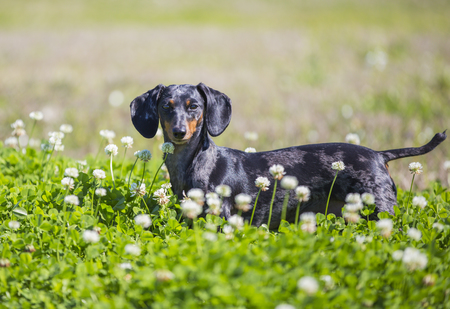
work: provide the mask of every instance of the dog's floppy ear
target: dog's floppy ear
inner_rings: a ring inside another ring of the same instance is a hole
[[[157,102],[161,93],[165,87],[164,85],[160,84],[159,85],[138,97],[133,100],[130,105],[130,109],[132,122],[135,127],[140,134],[147,138],[153,138],[157,131],[159,123],[159,118],[157,110]]]
[[[198,90],[205,100],[206,106],[206,123],[207,129],[209,134],[214,137],[219,135],[226,129],[230,122],[232,110],[231,105],[231,101],[229,97],[222,93],[207,86],[201,83],[196,86]]]

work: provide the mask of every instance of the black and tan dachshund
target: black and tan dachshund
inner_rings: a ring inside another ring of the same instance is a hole
[[[306,186],[312,191],[309,202],[302,203],[301,212],[324,212],[335,171],[331,169],[332,162],[341,161],[345,164],[345,170],[339,172],[332,192],[329,209],[329,213],[340,215],[346,195],[350,193],[372,193],[375,197],[377,212],[386,211],[393,214],[393,207],[396,203],[397,190],[388,170],[388,162],[396,159],[424,154],[432,150],[446,139],[445,132],[436,134],[429,143],[421,147],[379,151],[356,145],[344,143],[329,143],[299,146],[264,152],[248,153],[238,150],[216,146],[210,136],[218,136],[225,130],[231,119],[231,99],[226,95],[201,83],[197,85],[159,85],[133,100],[130,106],[132,122],[137,130],[146,138],[153,138],[161,122],[165,141],[175,144],[175,152],[168,156],[166,163],[174,193],[180,196],[192,188],[199,188],[205,192],[214,192],[215,187],[222,184],[231,186],[232,196],[224,199],[222,214],[226,219],[237,212],[234,206],[234,197],[241,192],[251,195],[254,202],[259,189],[255,185],[256,177],[263,176],[272,180],[269,190],[261,192],[256,209],[253,223],[258,226],[268,221],[270,200],[272,196],[274,182],[269,172],[269,168],[276,163],[285,167],[286,175],[296,176],[300,185]],[[279,227],[285,190],[278,186],[275,198],[270,229]],[[287,210],[287,221],[294,222],[297,203],[295,199],[291,198]],[[244,219],[249,219],[251,211],[243,214]]]

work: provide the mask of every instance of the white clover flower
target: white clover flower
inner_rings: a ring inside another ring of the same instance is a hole
[[[193,219],[197,218],[202,212],[202,206],[191,200],[187,200],[181,204],[181,206],[184,216],[189,217],[187,218]]]
[[[39,121],[43,119],[43,113],[39,111],[34,111],[29,114],[29,117],[34,120]]]
[[[124,249],[126,250],[124,251],[128,254],[136,256],[139,256],[141,252],[141,250],[139,246],[134,244],[127,244]]]
[[[33,138],[29,139],[28,144],[31,147],[39,147],[41,143],[42,142],[38,139]]]
[[[344,215],[344,219],[348,222],[355,223],[360,219],[360,215],[358,213],[354,212],[345,212]]]
[[[299,201],[300,202],[306,202],[309,200],[310,196],[310,190],[308,187],[304,186],[299,186],[295,189],[295,193],[296,197]]]
[[[256,178],[255,183],[256,187],[260,188],[262,192],[263,191],[267,191],[269,189],[270,183],[269,179],[266,177],[257,177],[257,180]]]
[[[358,203],[356,204],[345,204],[345,210],[349,213],[356,213],[364,208],[362,203]]]
[[[106,196],[107,192],[105,188],[97,188],[95,191],[95,195],[99,196],[101,197]]]
[[[166,190],[171,189],[169,188],[173,188],[172,187],[171,183],[165,183],[161,185],[161,189],[162,188]]]
[[[61,184],[66,187],[68,187],[71,191],[74,187],[74,179],[70,177],[65,177],[61,180]]]
[[[295,307],[291,305],[287,304],[280,304],[276,306],[275,309],[295,309]]]
[[[64,175],[69,177],[76,178],[79,176],[79,173],[77,168],[66,168],[65,171]]]
[[[72,125],[68,124],[62,124],[60,127],[60,131],[67,134],[73,132],[73,128]]]
[[[244,225],[244,221],[242,217],[236,214],[227,219],[228,223],[237,229],[242,229]]]
[[[100,134],[103,138],[107,139],[110,144],[112,144],[113,137],[114,139],[116,135],[114,131],[108,130],[102,130],[101,129]]]
[[[154,273],[157,280],[158,281],[163,282],[167,282],[172,280],[176,277],[175,276],[171,271],[167,270],[156,270]]]
[[[114,144],[110,144],[105,147],[105,151],[106,155],[111,155],[116,156],[118,153],[118,147]]]
[[[409,169],[412,175],[413,174],[421,174],[423,171],[423,166],[418,162],[413,162],[409,164]]]
[[[402,261],[403,263],[409,271],[420,270],[424,269],[426,267],[428,260],[426,255],[420,252],[421,251],[415,248],[409,247],[407,248],[406,248],[403,254]]]
[[[138,214],[134,219],[136,224],[142,226],[143,228],[147,228],[151,226],[152,222],[152,221],[149,215],[145,214]]]
[[[352,133],[350,133],[346,135],[345,140],[346,142],[351,144],[360,145],[360,139],[358,135],[359,134]]]
[[[246,153],[255,153],[256,151],[256,149],[252,147],[249,147],[244,150]]]
[[[281,187],[287,190],[292,190],[296,188],[298,184],[298,181],[296,177],[294,176],[287,176],[283,177],[280,184],[281,184]]]
[[[398,261],[402,259],[403,257],[404,252],[401,250],[397,250],[393,252],[392,255],[393,260]]]
[[[83,239],[86,243],[97,243],[100,239],[99,233],[93,230],[85,230],[82,235]]]
[[[126,136],[121,138],[121,142],[123,145],[123,147],[130,148],[132,148],[132,145],[134,142],[133,138],[129,136]]]
[[[12,230],[16,230],[20,228],[20,223],[18,221],[14,220],[10,221],[8,224],[9,228],[14,229]]]
[[[78,196],[74,195],[68,195],[64,198],[64,202],[69,204],[78,206],[79,204],[79,200]]]
[[[222,230],[224,233],[225,234],[230,234],[234,232],[234,227],[230,225],[224,225]]]
[[[391,235],[393,227],[393,223],[391,219],[390,219],[387,218],[379,220],[376,224],[377,228],[380,229],[380,232],[382,236],[387,238],[388,237]]]
[[[350,193],[346,195],[345,202],[351,204],[360,204],[361,202],[361,197],[359,193]]]
[[[355,236],[356,243],[357,241],[359,244],[363,244],[365,240],[365,236],[363,235],[359,235]]]
[[[9,260],[5,258],[0,258],[0,268],[5,268],[10,267],[11,264]]]
[[[193,188],[188,191],[187,195],[190,199],[194,201],[201,206],[203,205],[205,200],[204,193],[201,189],[197,188]]]
[[[163,153],[167,153],[172,154],[174,153],[175,147],[172,143],[168,142],[164,142],[161,148],[161,151],[162,149]]]
[[[411,228],[407,231],[407,235],[414,240],[419,241],[421,239],[422,235],[422,233],[417,229],[413,227]]]
[[[254,132],[245,132],[244,134],[244,138],[251,141],[256,141],[258,138],[258,133]]]
[[[412,205],[416,207],[421,207],[419,208],[424,209],[427,205],[427,201],[425,197],[421,196],[415,196],[412,201]]]
[[[125,262],[126,263],[122,263],[118,265],[119,267],[119,268],[127,270],[127,269],[130,270],[132,269],[132,267],[131,263]]]
[[[230,197],[231,195],[231,188],[227,185],[221,184],[223,185],[220,185],[215,188],[215,192],[221,196],[222,197]]]
[[[157,201],[158,204],[162,206],[167,205],[170,201],[170,194],[169,196],[164,188],[160,188],[153,193],[153,199]]]
[[[235,196],[235,200],[236,206],[235,204],[236,209],[237,209],[241,210],[245,212],[250,210],[252,206],[250,206],[251,200],[252,202],[251,196],[244,193],[241,193]]]
[[[49,137],[52,138],[52,137],[56,139],[59,139],[60,140],[64,138],[65,134],[63,132],[57,131],[53,131],[48,133]]]
[[[334,282],[331,276],[329,275],[322,275],[319,279],[325,283],[325,288],[329,290],[333,288],[334,286]]]
[[[6,139],[4,143],[5,146],[8,147],[14,148],[18,146],[18,141],[17,137],[10,137]]]
[[[334,162],[333,161],[331,169],[332,168],[334,170],[341,171],[345,169],[345,166],[343,162],[341,161],[336,161],[338,162]]]
[[[305,232],[307,232],[311,234],[315,232],[317,229],[317,227],[315,223],[303,223],[301,226],[301,230]]]
[[[273,165],[269,168],[269,172],[273,177],[274,179],[281,180],[286,173],[285,174],[284,168],[282,165],[276,164],[274,165]]]
[[[298,281],[297,285],[299,289],[303,291],[307,294],[309,295],[313,295],[318,292],[319,286],[319,285],[316,279],[312,277],[308,276],[304,276]]]
[[[361,196],[361,198],[364,204],[368,205],[372,205],[375,204],[375,198],[373,194],[369,193],[363,193]]]
[[[23,129],[22,128],[18,128],[18,129],[13,130],[12,135],[18,137],[22,136],[26,134],[26,131]]]
[[[64,145],[55,145],[54,150],[55,151],[59,152],[64,151],[64,147],[65,149]]]
[[[11,124],[11,128],[16,129],[23,129],[25,126],[24,122],[20,119],[17,120],[13,123]]]
[[[203,238],[207,240],[212,242],[216,241],[218,237],[216,233],[208,232],[203,233]]]
[[[219,199],[219,195],[217,193],[213,192],[208,192],[205,196],[206,199]]]
[[[137,157],[141,160],[145,162],[148,162],[152,157],[152,155],[150,151],[146,149],[143,150],[138,152]],[[135,154],[136,156],[136,153]]]
[[[105,171],[104,171],[100,169],[95,169],[93,172],[93,176],[97,179],[101,180],[106,178],[106,174]]]
[[[316,215],[312,212],[301,213],[300,218],[301,222],[306,223],[316,224]]]
[[[450,172],[450,160],[446,161],[445,161],[443,165],[443,168],[448,172]]]
[[[425,275],[422,281],[424,285],[429,286],[433,286],[436,282],[436,275],[431,274],[427,274],[426,277]]]
[[[210,197],[206,199],[206,202],[209,207],[206,211],[206,213],[217,216],[220,215],[220,214],[222,210],[221,205],[222,207],[222,203],[219,197],[218,196],[216,197]]]
[[[130,192],[132,197],[137,196],[144,196],[146,192],[146,188],[145,183],[141,183],[139,182],[137,183],[132,183],[130,186]]]
[[[436,229],[439,232],[443,231],[444,227],[444,225],[440,223],[436,222],[437,223],[433,223],[432,227]]]
[[[62,144],[62,140],[61,139],[56,137],[57,136],[51,136],[49,139],[49,144],[53,146],[50,148],[54,148],[56,145],[60,145]]]
[[[206,223],[205,225],[205,229],[211,231],[216,232],[217,230],[217,225],[213,223]]]

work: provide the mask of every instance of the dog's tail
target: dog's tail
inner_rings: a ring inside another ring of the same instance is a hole
[[[435,148],[442,142],[446,139],[446,130],[442,133],[438,133],[434,136],[430,142],[425,145],[420,147],[416,147],[399,149],[388,150],[384,151],[380,151],[384,158],[386,163],[390,161],[395,160],[401,158],[421,155],[425,154],[431,151]]]

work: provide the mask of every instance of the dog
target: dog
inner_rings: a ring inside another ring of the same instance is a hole
[[[268,222],[270,204],[273,191],[274,181],[269,172],[269,168],[275,164],[281,164],[285,169],[286,175],[296,176],[300,185],[307,186],[311,192],[309,201],[301,203],[300,212],[325,212],[329,192],[336,172],[330,168],[333,162],[342,161],[346,168],[338,173],[331,195],[328,212],[340,215],[348,193],[372,193],[375,198],[376,209],[374,214],[385,211],[394,214],[393,206],[397,204],[397,190],[388,170],[388,162],[394,160],[406,157],[422,155],[429,152],[446,139],[446,132],[436,134],[430,142],[422,147],[377,151],[358,145],[343,143],[328,143],[299,146],[265,152],[247,153],[239,150],[216,146],[211,138],[220,135],[230,123],[232,110],[231,99],[226,95],[201,83],[197,85],[175,85],[165,86],[161,84],[134,99],[130,105],[132,123],[140,134],[148,139],[154,137],[160,123],[162,128],[165,142],[172,142],[175,147],[174,153],[167,156],[166,163],[173,191],[178,197],[193,188],[199,188],[205,192],[214,192],[216,186],[226,184],[231,188],[232,194],[223,200],[221,216],[227,219],[238,212],[234,207],[234,197],[241,192],[251,196],[254,202],[259,189],[255,185],[255,179],[261,175],[272,180],[269,189],[260,193],[252,224],[259,226]],[[269,228],[274,229],[280,225],[283,201],[286,191],[278,186],[274,200],[272,218]],[[298,202],[292,197],[288,203],[286,217],[287,221],[294,222]],[[251,210],[242,214],[245,219],[250,220]]]

